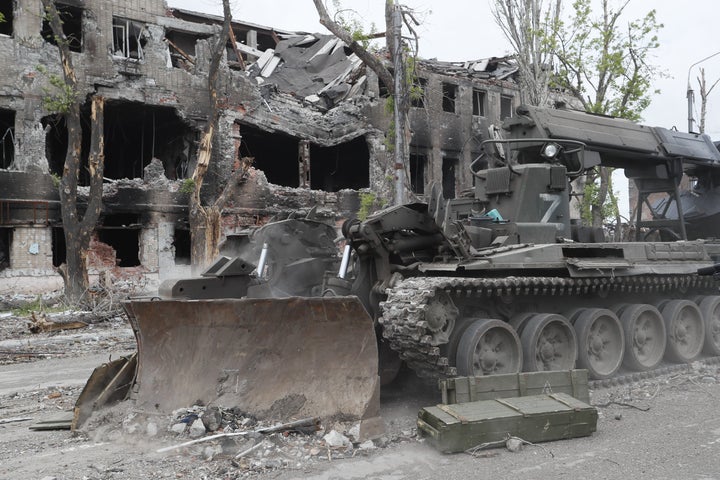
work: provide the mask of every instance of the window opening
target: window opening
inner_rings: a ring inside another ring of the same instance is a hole
[[[5,169],[10,168],[13,163],[14,157],[14,143],[15,111],[3,109],[0,108],[0,168]]]
[[[0,13],[4,21],[0,23],[0,34],[5,35],[12,36],[13,32],[14,10],[13,6],[15,2],[11,0],[6,0],[4,1],[0,1]]]
[[[473,116],[486,116],[486,100],[487,96],[486,91],[483,90],[473,89]]]
[[[144,36],[144,32],[145,28],[143,24],[132,20],[117,18],[113,18],[113,53],[115,56],[140,60],[144,58],[143,49],[147,42]]]
[[[62,23],[62,30],[68,41],[68,46],[71,52],[82,52],[82,22],[83,10],[77,7],[58,3],[57,2],[56,7]],[[47,19],[43,19],[41,35],[46,42],[57,46],[57,42],[51,28],[50,23]]]
[[[456,113],[456,108],[457,86],[456,84],[442,83],[443,102],[442,100],[443,111],[451,113]]]
[[[512,107],[513,97],[509,96],[504,96],[504,94],[501,98],[501,120],[512,116],[513,112],[512,111]]]
[[[424,154],[410,154],[409,158],[410,168],[410,178],[412,190],[417,194],[424,194],[425,178],[425,174],[427,158]]]
[[[456,175],[458,164],[458,158],[444,157],[442,164],[442,181],[444,198],[449,199],[455,198],[456,194]]]

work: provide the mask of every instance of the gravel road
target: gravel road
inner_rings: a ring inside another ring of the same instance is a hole
[[[122,319],[94,324],[81,330],[47,334],[30,334],[24,329],[25,320],[6,315],[0,318],[0,479],[119,479],[142,478],[233,479],[237,478],[310,479],[425,479],[448,478],[538,479],[557,478],[580,479],[720,479],[720,371],[718,366],[696,362],[683,371],[623,386],[591,391],[591,401],[600,411],[597,433],[585,438],[526,446],[516,453],[500,448],[479,451],[474,457],[468,454],[442,455],[414,436],[414,423],[419,408],[439,402],[438,393],[408,375],[383,394],[382,414],[388,434],[376,445],[346,449],[317,448],[324,445],[321,436],[334,426],[327,425],[322,433],[274,437],[246,458],[236,460],[218,445],[209,455],[207,446],[157,454],[156,449],[188,440],[186,435],[168,431],[173,421],[163,418],[153,420],[160,432],[149,434],[147,428],[130,428],[135,414],[128,403],[95,415],[91,428],[78,432],[29,430],[31,424],[71,410],[83,385],[93,368],[134,348],[131,330]],[[229,447],[243,449],[240,443]],[[148,426],[146,418],[139,425]]]

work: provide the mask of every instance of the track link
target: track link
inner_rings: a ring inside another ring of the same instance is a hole
[[[433,344],[433,335],[425,316],[429,303],[438,292],[445,292],[454,298],[463,297],[483,298],[489,301],[502,296],[563,296],[596,294],[602,296],[614,293],[668,293],[692,290],[713,290],[717,287],[712,277],[702,277],[695,275],[653,275],[649,276],[587,278],[529,277],[479,278],[433,277],[413,277],[396,281],[392,287],[385,290],[386,300],[380,303],[381,313],[379,321],[383,328],[383,336],[406,363],[422,377],[431,378],[443,378],[457,376],[457,371],[448,358],[442,355],[440,347]]]

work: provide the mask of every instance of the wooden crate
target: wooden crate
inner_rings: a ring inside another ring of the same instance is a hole
[[[418,433],[439,450],[446,453],[462,452],[485,443],[505,440],[510,435],[533,443],[587,436],[596,430],[598,414],[595,408],[564,393],[489,400],[448,405],[440,405],[421,409],[418,415]]]
[[[588,376],[587,370],[580,369],[562,371],[532,372],[473,377],[459,377],[441,380],[439,386],[444,404],[452,404],[500,398],[518,397],[532,395],[560,393],[566,393],[585,403],[589,403]]]

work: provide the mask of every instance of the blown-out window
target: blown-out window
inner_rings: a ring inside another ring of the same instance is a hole
[[[113,55],[120,57],[138,59],[144,58],[143,49],[146,43],[144,36],[144,26],[142,23],[126,19],[118,18],[113,18]]]

